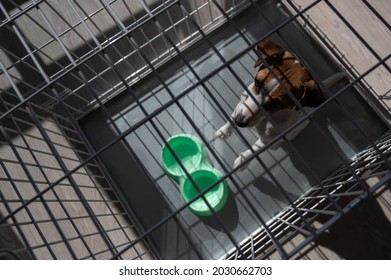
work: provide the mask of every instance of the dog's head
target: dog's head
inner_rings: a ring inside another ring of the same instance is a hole
[[[234,113],[234,122],[240,127],[250,127],[255,125],[266,116],[260,111],[260,105],[266,113],[271,114],[280,111],[295,108],[295,103],[291,98],[292,94],[303,106],[317,107],[317,100],[313,100],[317,94],[318,86],[306,69],[297,61],[295,56],[270,40],[264,40],[257,45],[256,50],[258,58],[254,66],[259,68],[254,77],[254,81],[242,95],[240,103],[236,107]],[[276,77],[285,85],[281,85]],[[291,96],[288,95],[287,88],[291,94]],[[273,73],[268,69],[272,69]],[[269,65],[266,68],[265,64]]]

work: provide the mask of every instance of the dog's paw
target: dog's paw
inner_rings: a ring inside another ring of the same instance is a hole
[[[228,137],[230,135],[228,134],[223,130],[221,129],[218,129],[215,133],[215,138],[224,139]]]
[[[238,167],[239,166],[240,166],[239,171],[243,171],[248,168],[249,162],[246,163],[241,166],[240,165],[245,161],[247,157],[246,156],[246,152],[242,153],[241,153],[238,158],[235,159],[233,166],[234,169]]]
[[[215,138],[224,139],[228,138],[232,133],[232,128],[231,126],[226,124],[220,128],[215,132]]]

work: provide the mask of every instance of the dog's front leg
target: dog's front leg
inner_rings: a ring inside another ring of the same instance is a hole
[[[215,138],[225,139],[231,135],[233,131],[233,126],[231,122],[228,121],[228,122],[218,129],[215,134]],[[240,108],[240,107],[245,100],[241,96],[242,100],[236,106],[232,114],[231,115],[231,121],[233,122],[236,116],[238,108]]]
[[[230,122],[228,122],[225,124],[216,131],[215,136],[217,138],[224,139],[228,137],[232,134],[233,128],[233,127]]]
[[[234,163],[233,167],[236,168],[250,157],[253,153],[254,152],[256,152],[261,149],[264,145],[264,143],[260,140],[262,139],[258,139],[254,145],[252,145],[252,150],[250,149],[247,150],[240,154],[240,155],[234,162]],[[250,162],[248,162],[241,166],[239,170],[242,171],[246,169],[248,167],[249,163]]]

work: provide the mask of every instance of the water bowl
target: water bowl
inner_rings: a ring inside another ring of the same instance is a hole
[[[206,153],[203,145],[201,141],[192,135],[180,134],[172,137],[167,140],[167,144],[163,146],[161,156],[161,161],[163,168],[168,175],[176,181],[179,182],[181,178],[186,176],[185,172],[180,165],[178,161],[179,160],[187,171],[189,173],[200,168],[206,158]],[[168,147],[169,145],[177,157],[177,160]]]
[[[222,209],[227,201],[229,190],[227,185],[224,180],[218,184],[210,190],[204,194],[204,198],[200,197],[192,203],[191,203],[189,207],[192,212],[198,215],[203,216],[209,216],[213,213],[204,200],[206,199],[212,208],[217,212]],[[191,173],[191,177],[194,181],[197,186],[196,188],[188,177],[182,183],[182,188],[181,188],[183,200],[187,203],[194,198],[201,192],[205,190],[220,179],[222,175],[219,171],[213,168],[203,169],[197,170]]]

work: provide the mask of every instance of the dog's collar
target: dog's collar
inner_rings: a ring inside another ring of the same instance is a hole
[[[246,92],[248,91],[245,91],[241,94],[240,98],[240,102],[243,103],[246,101],[249,96],[250,95]],[[304,89],[302,94],[298,100],[300,104],[305,98],[307,93],[307,88],[304,84]],[[298,106],[294,105],[290,108],[295,108],[295,110],[299,110],[300,108]]]
[[[301,105],[302,103],[302,102],[304,99],[306,95],[307,91],[307,88],[304,84],[304,89],[302,94],[300,98],[298,100]],[[300,108],[298,106],[294,106],[294,107],[296,110],[297,112]]]

